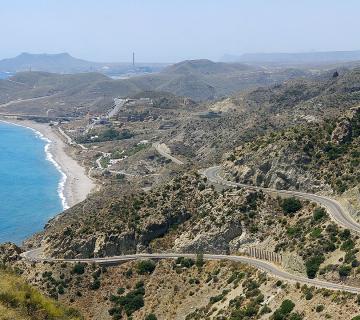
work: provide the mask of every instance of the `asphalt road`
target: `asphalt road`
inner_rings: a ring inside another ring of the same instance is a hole
[[[226,260],[248,264],[262,270],[267,273],[269,273],[276,277],[287,281],[300,283],[322,288],[333,290],[340,290],[355,293],[360,293],[360,288],[348,286],[340,284],[328,282],[316,279],[309,279],[305,277],[288,273],[272,263],[265,261],[243,256],[225,255],[220,255],[204,254],[204,260]],[[73,259],[40,258],[41,253],[41,249],[36,249],[34,250],[28,251],[22,254],[23,257],[31,261],[39,262],[43,261],[52,262],[77,262],[94,263],[107,265],[118,264],[127,261],[143,259],[173,259],[179,257],[186,257],[196,259],[196,254],[165,253],[143,254],[126,255],[102,258]]]
[[[327,197],[295,191],[281,190],[250,186],[225,180],[219,176],[220,166],[204,169],[201,173],[208,178],[210,182],[226,186],[235,186],[245,187],[249,189],[260,190],[267,192],[289,195],[313,201],[318,203],[326,207],[331,217],[339,224],[356,232],[360,232],[360,227],[346,212],[337,201]],[[340,290],[358,294],[360,292],[360,288],[356,287],[346,286],[341,284],[324,281],[316,279],[309,279],[303,276],[295,275],[283,270],[276,265],[270,262],[250,257],[230,255],[219,255],[205,254],[203,259],[210,260],[226,260],[244,263],[253,266],[281,279],[292,282],[299,282],[299,283],[332,290]],[[80,262],[104,264],[106,265],[117,264],[127,261],[141,259],[167,259],[181,257],[197,258],[195,254],[165,253],[141,254],[128,255],[99,258],[77,259],[65,259],[43,258],[41,247],[33,250],[28,251],[21,254],[23,258],[31,261],[38,262],[44,261],[51,262]]]
[[[200,172],[210,180],[208,181],[225,186],[231,186],[235,187],[237,186],[244,187],[248,189],[261,190],[265,192],[272,193],[288,195],[308,200],[313,201],[327,208],[329,214],[332,219],[338,224],[346,228],[356,232],[360,234],[360,226],[344,209],[337,201],[327,197],[313,194],[295,191],[273,189],[246,185],[246,184],[237,183],[226,180],[219,176],[220,168],[219,166],[215,166],[204,170]]]

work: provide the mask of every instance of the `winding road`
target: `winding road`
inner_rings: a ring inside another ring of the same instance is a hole
[[[206,177],[210,182],[226,186],[235,187],[239,186],[255,190],[261,190],[265,192],[289,195],[316,202],[326,207],[330,216],[340,225],[353,231],[360,233],[360,225],[355,222],[346,212],[337,201],[327,197],[311,194],[296,191],[280,190],[251,186],[226,180],[219,175],[220,171],[220,166],[215,166],[201,171],[200,173]],[[282,269],[276,264],[266,261],[250,257],[231,255],[225,255],[205,254],[203,259],[210,260],[226,260],[248,264],[276,277],[291,282],[297,282],[325,289],[345,291],[358,294],[360,293],[360,287],[347,286],[339,283],[334,283],[316,279],[310,279],[300,275],[292,274]],[[196,254],[170,253],[136,254],[100,258],[66,259],[46,258],[42,257],[42,249],[38,248],[33,250],[28,251],[21,254],[22,257],[30,261],[37,262],[47,261],[48,262],[82,262],[104,264],[108,265],[117,264],[127,261],[141,259],[173,259],[180,256],[196,259]]]
[[[257,268],[276,277],[287,281],[300,283],[331,290],[340,290],[358,294],[360,292],[360,288],[348,286],[340,284],[328,282],[316,279],[311,279],[301,276],[292,274],[283,270],[273,263],[249,257],[232,255],[222,255],[204,254],[204,260],[225,260],[247,264]],[[30,261],[39,262],[45,261],[48,262],[72,262],[95,263],[105,265],[113,265],[132,260],[147,259],[174,259],[178,257],[184,257],[196,259],[196,254],[176,253],[164,253],[142,254],[125,255],[101,258],[66,259],[46,258],[41,258],[41,250],[40,248],[22,253],[22,257]]]
[[[257,190],[261,190],[268,193],[274,193],[282,195],[287,195],[294,196],[298,198],[306,199],[317,203],[323,206],[327,209],[330,216],[335,222],[343,227],[351,230],[360,234],[360,226],[344,209],[336,200],[323,196],[307,193],[296,191],[284,190],[280,190],[268,188],[252,186],[244,184],[233,182],[226,180],[219,175],[220,171],[220,166],[215,166],[201,171],[201,174],[207,177],[209,181],[218,184],[229,187],[243,187],[248,189]]]

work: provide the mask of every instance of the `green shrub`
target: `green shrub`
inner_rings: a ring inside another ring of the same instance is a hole
[[[319,269],[321,263],[325,260],[324,256],[320,255],[316,256],[314,256],[308,259],[305,264],[306,268],[306,271],[308,278],[312,279],[313,277],[314,279]]]
[[[322,305],[318,305],[316,308],[316,312],[318,312],[318,313],[323,311],[324,310],[324,306]]]
[[[341,240],[348,240],[350,238],[351,234],[350,230],[348,229],[346,229],[340,233],[340,236]]]
[[[117,294],[122,295],[125,291],[125,289],[121,287],[122,288],[118,288],[117,290]]]
[[[64,294],[65,290],[64,292],[64,288],[61,284],[58,288],[58,293],[60,294]]]
[[[313,293],[311,291],[307,291],[305,295],[305,299],[307,300],[311,300],[313,297]]]
[[[142,260],[138,262],[137,267],[137,272],[142,275],[145,274],[150,274],[155,270],[156,264],[153,260]]]
[[[303,315],[302,317],[299,313],[293,313],[289,316],[289,320],[301,320],[303,319]]]
[[[315,238],[319,238],[321,236],[322,230],[321,228],[315,228],[313,229],[312,229],[311,233],[311,237]]]
[[[342,245],[341,246],[341,250],[346,251],[348,251],[354,249],[355,244],[354,243],[351,239],[347,239],[349,240],[344,241]]]
[[[98,279],[96,279],[91,283],[90,288],[92,290],[96,290],[100,288],[101,284],[100,280]]]
[[[144,301],[143,297],[145,293],[145,290],[143,286],[143,282],[138,282],[136,285],[134,290],[129,292],[125,296],[121,296],[116,299],[116,304],[120,305],[125,311],[128,316],[130,316],[134,311],[138,310],[144,306]]]
[[[313,213],[313,218],[315,221],[319,221],[323,219],[326,215],[326,210],[323,208],[319,208],[319,207],[315,209]]]
[[[302,208],[302,204],[301,204],[300,200],[297,199],[293,197],[289,198],[287,198],[282,201],[281,204],[282,210],[283,210],[285,214],[290,214],[294,213],[298,211]]]
[[[181,267],[185,268],[189,268],[193,266],[195,262],[194,261],[194,260],[190,258],[181,257],[177,258],[176,263],[176,264],[181,265]]]
[[[150,314],[146,316],[144,320],[157,320],[157,318],[154,314]]]
[[[85,270],[85,268],[86,264],[82,263],[76,263],[73,268],[72,271],[73,273],[77,274],[81,275],[79,274],[84,274]]]
[[[291,313],[291,312],[294,308],[295,307],[295,303],[288,299],[287,299],[283,301],[280,307],[280,310],[282,314],[286,315]]]
[[[283,301],[281,305],[274,313],[271,318],[271,319],[276,320],[283,320],[288,319],[287,316],[291,313],[295,306],[295,305],[291,300],[287,299]]]
[[[342,265],[339,269],[338,271],[340,276],[342,277],[346,277],[349,276],[352,269],[352,267],[348,265]]]

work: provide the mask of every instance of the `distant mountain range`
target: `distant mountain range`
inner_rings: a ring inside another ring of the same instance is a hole
[[[188,97],[195,101],[211,100],[230,95],[242,90],[279,83],[289,79],[312,76],[310,71],[293,68],[264,68],[238,63],[216,63],[209,60],[188,60],[167,67],[157,73],[141,75],[124,79],[112,79],[98,72],[70,74],[61,74],[35,71],[19,72],[7,79],[0,80],[0,99],[1,111],[6,113],[45,114],[47,109],[56,109],[58,115],[71,115],[80,105],[83,110],[100,111],[112,104],[115,97],[127,97],[147,91],[167,92],[177,96]]]
[[[138,63],[134,66],[130,63],[101,63],[88,61],[76,58],[67,53],[51,54],[40,54],[23,53],[13,58],[0,60],[0,72],[9,72],[36,71],[40,71],[56,73],[68,73],[99,72],[110,76],[114,75],[131,74],[141,74],[159,71],[166,66],[166,64],[150,63]]]
[[[337,51],[315,52],[293,53],[246,53],[239,56],[233,55],[224,55],[220,60],[224,62],[236,62],[261,64],[262,63],[285,64],[309,64],[313,63],[318,64],[334,63],[356,61],[360,60],[360,50],[355,51]]]

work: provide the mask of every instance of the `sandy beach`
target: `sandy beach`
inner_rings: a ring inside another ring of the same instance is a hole
[[[40,123],[26,120],[4,119],[0,119],[5,121],[34,129],[42,134],[46,138],[51,141],[48,149],[56,163],[60,166],[62,172],[66,175],[66,179],[63,192],[67,206],[70,207],[84,200],[91,191],[95,189],[96,185],[93,180],[87,176],[85,168],[82,166],[66,152],[67,145],[62,139],[58,130],[58,129],[50,126],[46,123]]]

